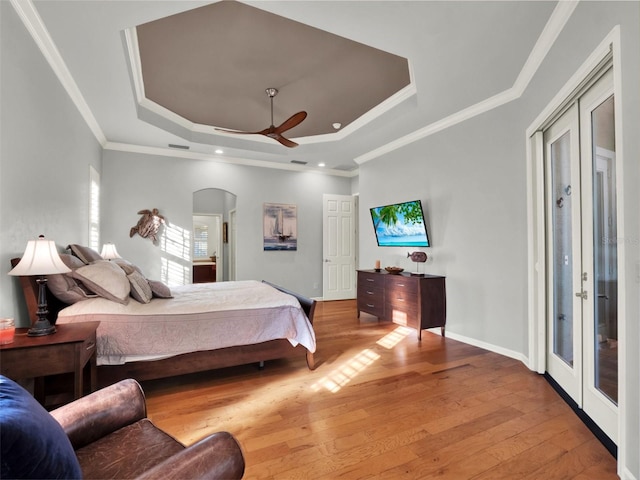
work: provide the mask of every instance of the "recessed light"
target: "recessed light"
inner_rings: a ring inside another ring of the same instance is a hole
[[[332,124],[333,128],[337,130],[341,128],[342,124],[339,122],[335,122],[333,123]]]
[[[215,152],[217,154],[222,154],[224,153],[222,149],[216,149]]]
[[[319,164],[318,162],[318,167],[325,167],[325,163],[324,162],[320,162]]]

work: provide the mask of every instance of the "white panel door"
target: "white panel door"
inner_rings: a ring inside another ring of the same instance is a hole
[[[356,290],[355,271],[356,220],[355,201],[353,196],[324,194],[323,199],[323,300],[335,300],[355,298]]]

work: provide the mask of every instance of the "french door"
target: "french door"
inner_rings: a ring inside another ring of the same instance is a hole
[[[617,286],[618,282],[617,237],[617,217],[613,77],[610,69],[569,105],[563,113],[544,131],[547,282],[547,344],[546,367],[549,374],[590,418],[617,444],[618,428],[618,413]]]

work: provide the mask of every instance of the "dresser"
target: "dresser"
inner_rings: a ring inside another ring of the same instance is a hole
[[[445,335],[446,313],[446,300],[445,277],[433,275],[414,276],[408,273],[390,274],[385,271],[365,270],[359,270],[357,277],[357,300],[358,318],[361,312],[365,312],[385,320],[401,325],[416,329],[419,341],[423,329],[441,327],[441,334]]]
[[[212,262],[194,262],[193,265],[193,276],[192,283],[207,283],[216,281],[216,263]]]

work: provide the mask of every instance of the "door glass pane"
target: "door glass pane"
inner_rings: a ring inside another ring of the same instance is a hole
[[[594,284],[595,340],[595,376],[594,383],[597,388],[617,404],[618,377],[617,318],[617,238],[615,152],[614,125],[614,104],[612,95],[592,112],[593,202],[594,220]]]
[[[573,366],[573,292],[572,241],[572,220],[571,215],[572,207],[570,145],[570,132],[568,132],[551,144],[550,157],[552,202],[550,207],[552,211],[553,272],[553,352],[568,364]]]

